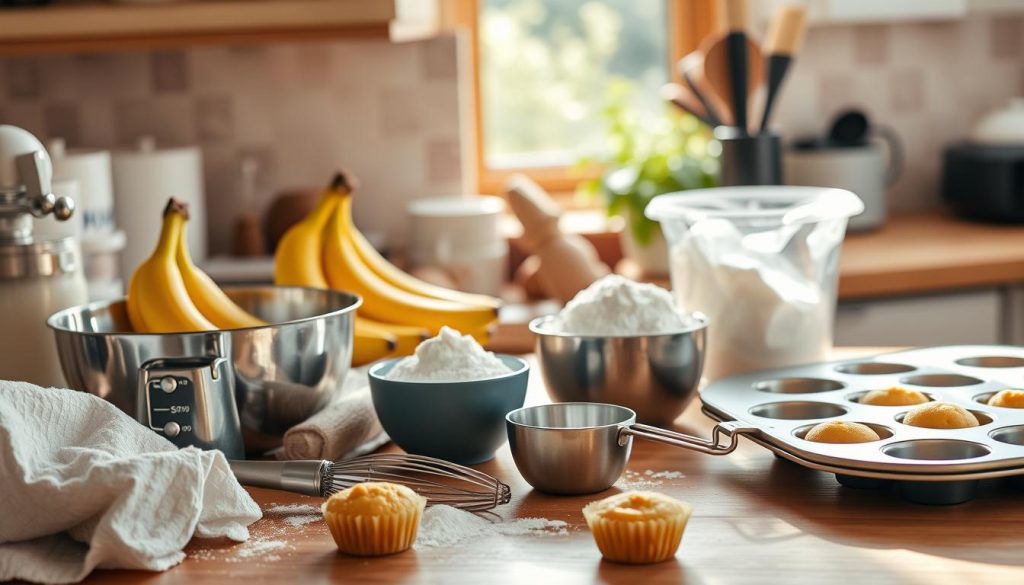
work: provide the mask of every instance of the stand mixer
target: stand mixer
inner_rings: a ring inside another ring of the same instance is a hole
[[[40,141],[28,131],[9,125],[0,125],[0,329],[0,379],[27,381],[44,387],[65,385],[56,346],[46,323],[48,317],[56,311],[88,301],[78,242],[72,237],[42,238],[33,236],[33,218],[41,218],[49,214],[62,221],[69,219],[74,211],[74,200],[51,193],[52,165],[48,154]]]

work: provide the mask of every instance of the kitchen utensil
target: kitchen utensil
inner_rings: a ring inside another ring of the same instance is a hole
[[[747,7],[746,0],[722,0],[720,10],[725,22],[725,34],[718,37],[710,37],[700,46],[705,56],[705,73],[711,84],[720,95],[727,96],[736,127],[748,133],[748,103],[750,93],[761,85],[763,77],[763,60],[760,47],[749,38],[745,30],[747,22]]]
[[[558,225],[563,211],[547,192],[526,175],[513,175],[506,184],[505,193],[510,206],[523,227],[522,245],[529,253],[538,258],[539,264],[534,276],[537,284],[551,297],[563,303],[568,302],[580,291],[611,271],[601,262],[594,246],[581,236],[562,232]]]
[[[806,6],[790,4],[779,6],[773,19],[763,50],[767,55],[765,64],[767,83],[767,92],[759,130],[764,133],[768,128],[772,108],[786,74],[794,57],[799,50],[803,40],[806,26]]]
[[[237,257],[257,257],[265,255],[267,251],[260,225],[259,217],[256,211],[256,176],[259,170],[258,163],[253,157],[247,157],[241,162],[240,177],[240,210],[234,224],[232,243],[232,254]]]
[[[902,174],[903,160],[902,141],[892,129],[881,125],[872,125],[865,114],[857,110],[841,111],[835,118],[825,139],[805,138],[796,141],[783,155],[783,166],[786,183],[792,185],[841,188],[856,193],[864,203],[864,212],[850,219],[849,231],[862,231],[876,228],[885,223],[888,205],[887,190]]]
[[[697,96],[687,87],[674,83],[667,83],[661,87],[661,98],[671,103],[681,110],[694,116],[709,126],[715,127],[716,122],[710,118]]]
[[[801,465],[833,473],[842,484],[854,487],[879,487],[895,480],[900,494],[909,500],[932,504],[956,504],[971,497],[979,480],[1010,476],[1019,483],[1024,474],[1024,410],[988,406],[985,401],[999,389],[1019,387],[1024,370],[1024,349],[1012,346],[949,346],[897,352],[854,361],[818,363],[739,376],[715,382],[700,392],[705,412],[717,420],[733,421],[758,429],[749,438],[780,455]],[[900,385],[923,392],[932,400],[952,402],[974,412],[981,426],[949,430],[920,428],[901,424],[902,416],[913,407],[869,406],[858,401],[867,391]],[[802,439],[807,430],[823,420],[854,421],[869,425],[881,435],[881,441],[844,445],[810,442]]]
[[[518,357],[498,354],[499,359],[511,370],[506,375],[480,380],[441,382],[411,382],[386,379],[387,374],[401,358],[384,361],[371,367],[368,374],[375,409],[384,429],[394,442],[407,452],[446,459],[457,463],[471,465],[490,460],[506,439],[502,424],[505,413],[523,405],[527,388],[529,364]]]
[[[943,197],[952,204],[958,213],[970,218],[1001,222],[1024,222],[1024,204],[1020,196],[1024,191],[1024,132],[1024,98],[1015,98],[1006,107],[987,114],[972,130],[968,140],[951,145],[945,150],[943,169]]]
[[[699,100],[711,121],[713,126],[732,123],[732,116],[727,105],[713,87],[706,77],[704,64],[705,56],[701,50],[695,50],[685,56],[679,61],[678,68],[682,79]]]
[[[353,314],[362,301],[349,293],[315,289],[264,286],[228,288],[224,291],[243,308],[271,324],[256,328],[188,333],[146,334],[132,332],[123,300],[78,306],[54,314],[48,322],[55,335],[60,359],[69,387],[101,396],[179,446],[193,445],[218,448],[233,457],[240,457],[239,424],[246,449],[255,454],[280,446],[283,433],[325,407],[339,392],[351,361]]]
[[[426,266],[441,268],[455,277],[460,290],[498,296],[506,279],[508,244],[500,229],[500,222],[506,203],[499,197],[474,195],[470,196],[427,198],[415,200],[408,204],[407,210],[411,220],[410,230],[409,259],[413,268]]]
[[[40,141],[29,132],[14,126],[0,125],[0,321],[5,329],[0,338],[0,379],[21,380],[44,386],[64,386],[64,379],[60,371],[58,355],[45,326],[46,318],[55,311],[87,301],[87,293],[78,243],[70,236],[40,237],[34,236],[34,219],[52,215],[63,222],[72,217],[75,207],[72,199],[54,194],[51,189],[52,169],[50,158]]]
[[[714,135],[721,145],[720,165],[721,169],[720,184],[725,187],[752,185],[780,185],[783,181],[781,142],[779,135],[768,131],[753,135],[735,126],[719,126],[714,129]]]
[[[499,480],[482,472],[440,459],[410,454],[382,453],[335,461],[230,461],[231,468],[239,482],[245,485],[281,490],[312,496],[326,497],[357,484],[368,481],[382,481],[405,485],[427,499],[427,505],[447,505],[470,511],[485,511],[510,502],[511,488]]]
[[[658,221],[669,243],[672,289],[683,311],[699,311],[709,317],[714,329],[708,340],[705,376],[713,380],[730,374],[823,360],[831,346],[838,272],[838,257],[848,218],[864,210],[861,201],[849,191],[808,187],[730,187],[689,191],[655,197],[646,209],[647,216]]]
[[[201,150],[197,147],[159,148],[151,137],[143,137],[135,150],[114,151],[112,159],[112,172],[115,200],[115,217],[117,225],[126,231],[127,245],[121,256],[121,274],[130,275],[154,247],[159,231],[161,217],[159,212],[169,198],[173,197],[187,204],[190,211],[190,227],[187,231],[187,243],[194,260],[199,263],[206,259],[207,245],[206,203],[203,187],[203,170]]]
[[[685,408],[696,393],[701,377],[705,352],[708,321],[703,315],[697,314],[690,317],[694,325],[684,331],[655,335],[608,337],[583,336],[561,333],[554,326],[554,316],[535,318],[528,327],[536,335],[536,354],[545,385],[552,399],[558,402],[578,402],[587,401],[616,404],[633,410],[641,422],[662,425],[671,423]]]
[[[634,437],[708,453],[725,454],[733,451],[737,444],[737,435],[747,430],[739,425],[723,423],[716,427],[710,441],[654,427],[635,423],[635,412],[625,407],[603,403],[575,402],[526,407],[509,412],[505,418],[511,452],[516,466],[526,481],[539,491],[560,495],[575,495],[595,493],[611,487],[620,476],[629,458]],[[731,438],[728,444],[720,445],[722,434]]]

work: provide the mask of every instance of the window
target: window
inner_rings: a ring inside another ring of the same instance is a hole
[[[657,89],[673,75],[675,61],[692,49],[713,26],[712,0],[446,0],[455,22],[470,29],[473,46],[478,184],[481,192],[499,192],[509,173],[527,172],[551,191],[571,191],[577,181],[599,171],[573,172],[569,170],[580,158],[601,154],[606,148],[606,125],[600,113],[609,100],[609,87],[614,79],[624,79],[633,86],[632,107],[652,113],[663,108]]]

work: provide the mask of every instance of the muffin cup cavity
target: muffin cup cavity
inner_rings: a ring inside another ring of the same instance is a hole
[[[845,398],[850,402],[861,404],[861,400],[873,390],[865,390],[848,394]],[[874,406],[882,408],[907,408],[907,405],[894,405],[896,406],[886,405],[866,404],[866,406]],[[936,396],[928,392],[922,392],[928,400],[928,402],[933,402],[939,399]]]
[[[1024,358],[1005,356],[978,356],[958,359],[955,363],[962,366],[982,368],[1017,368],[1024,367]]]
[[[983,383],[983,380],[969,376],[957,374],[924,374],[903,378],[901,382],[909,385],[927,387],[947,387],[970,386]]]
[[[754,384],[754,389],[762,392],[786,394],[805,394],[834,391],[839,390],[845,387],[843,383],[833,380],[818,378],[782,378],[763,381]]]
[[[851,421],[864,425],[870,428],[878,434],[880,440],[885,440],[893,436],[893,432],[888,428],[882,425],[860,421]],[[793,435],[801,439],[805,439],[806,433],[818,423],[801,426],[793,430]],[[841,443],[828,443],[831,445],[838,445]],[[847,443],[850,444],[863,444],[861,443]]]
[[[843,364],[836,366],[835,370],[840,373],[854,375],[864,375],[868,376],[897,374],[913,372],[918,368],[905,364],[882,362],[856,362]]]
[[[1012,445],[1024,446],[1024,425],[1016,425],[1014,426],[1004,427],[996,429],[990,432],[989,435],[993,440]]]
[[[881,451],[888,456],[900,459],[938,461],[952,461],[979,458],[989,454],[991,450],[983,444],[967,441],[948,439],[917,439],[888,444],[882,447]]]
[[[800,401],[768,403],[755,406],[749,409],[750,414],[764,418],[783,420],[807,420],[833,418],[844,414],[848,411],[840,405],[822,402]]]
[[[984,426],[992,423],[994,419],[989,415],[981,411],[968,409],[968,411],[975,416],[979,424],[978,426]],[[909,411],[898,414],[894,417],[897,422],[904,425],[904,419]],[[978,428],[976,427],[967,427],[963,428],[939,429],[934,429],[932,430],[957,431],[972,428]],[[915,428],[930,428],[928,427],[919,427],[915,426]]]

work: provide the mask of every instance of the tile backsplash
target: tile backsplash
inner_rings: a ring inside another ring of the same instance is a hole
[[[874,123],[890,126],[901,137],[906,155],[903,174],[888,194],[893,209],[918,209],[940,205],[941,156],[945,145],[964,138],[977,120],[987,111],[1005,104],[1011,97],[1024,95],[1024,17],[977,17],[956,21],[850,26],[817,26],[810,28],[806,42],[787,82],[774,117],[788,138],[824,132],[835,113],[850,106],[865,110]]]
[[[26,128],[44,140],[63,136],[70,147],[131,148],[144,136],[153,136],[159,146],[200,145],[203,155],[211,253],[228,252],[241,184],[241,162],[249,157],[258,163],[256,205],[263,212],[279,190],[322,186],[337,168],[344,166],[359,176],[362,186],[356,205],[357,221],[370,231],[399,242],[404,229],[404,203],[415,197],[463,192],[457,41],[452,35],[419,42],[395,44],[382,40],[353,40],[325,43],[235,47],[203,47],[169,51],[0,58],[0,121]]]

